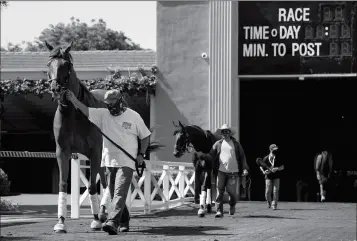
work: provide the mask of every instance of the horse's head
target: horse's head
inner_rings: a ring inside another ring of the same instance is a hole
[[[69,53],[72,45],[72,42],[67,46],[64,49],[60,47],[53,48],[46,40],[45,43],[50,52],[48,64],[47,63],[48,69],[48,77],[50,82],[50,86],[53,98],[59,100],[63,91],[70,88],[70,78],[72,73],[73,67],[71,54]]]
[[[187,150],[190,143],[189,136],[189,135],[183,124],[179,121],[179,126],[177,125],[173,122],[174,126],[176,129],[174,132],[174,136],[176,137],[175,142],[174,148],[173,155],[177,158],[181,157],[186,151]]]

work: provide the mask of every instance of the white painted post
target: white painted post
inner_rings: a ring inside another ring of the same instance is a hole
[[[185,166],[179,166],[179,173],[181,173],[181,175],[179,181],[179,191],[181,195],[181,199],[184,199],[185,181]]]
[[[170,176],[169,166],[167,165],[163,165],[163,171],[167,173],[166,174],[163,180],[163,194],[167,201],[169,201],[169,188],[170,190],[169,183],[169,174]]]
[[[156,121],[156,108],[155,97],[152,93],[150,96],[150,127],[154,128],[154,129],[151,135],[150,136],[150,141],[155,141],[156,137],[156,129],[155,131]],[[155,152],[151,152],[150,155],[150,161],[156,161],[156,154]],[[154,167],[152,166],[151,166],[152,168]]]
[[[145,178],[144,181],[144,193],[145,201],[144,214],[147,214],[151,212],[151,175],[152,165],[149,161],[148,163],[146,163],[147,170],[144,171]]]
[[[79,158],[77,159],[71,159],[71,218],[76,219],[78,219],[80,215],[80,160]]]

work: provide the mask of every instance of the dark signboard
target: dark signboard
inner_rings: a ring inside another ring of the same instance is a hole
[[[357,45],[357,1],[345,2],[316,2],[312,1],[300,2],[250,2],[239,2],[239,75],[304,74],[339,73],[357,73],[356,67]]]

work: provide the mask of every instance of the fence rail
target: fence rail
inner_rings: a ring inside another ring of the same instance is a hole
[[[194,189],[194,179],[195,179],[193,166],[191,163],[171,162],[148,161],[146,164],[147,167],[140,179],[136,174],[133,176],[131,185],[128,192],[126,203],[129,211],[141,211],[146,215],[154,210],[175,208],[189,201],[193,201]],[[88,159],[82,154],[78,154],[78,158],[71,158],[71,166],[71,218],[79,218],[81,206],[88,196],[88,186],[89,182],[83,170],[84,169],[89,168],[89,166],[85,164]],[[83,194],[80,193],[81,181],[87,188]],[[157,181],[156,174],[161,175]],[[157,168],[155,170],[151,169],[153,165]],[[97,183],[100,180],[99,175],[97,177]],[[135,207],[133,206],[134,202],[136,203]]]

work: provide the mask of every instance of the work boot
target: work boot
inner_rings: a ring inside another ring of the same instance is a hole
[[[103,225],[102,229],[110,235],[117,235],[118,233],[118,225],[113,221],[110,220],[103,224]]]
[[[229,215],[234,215],[235,213],[235,209],[236,211],[235,206],[230,206]]]

